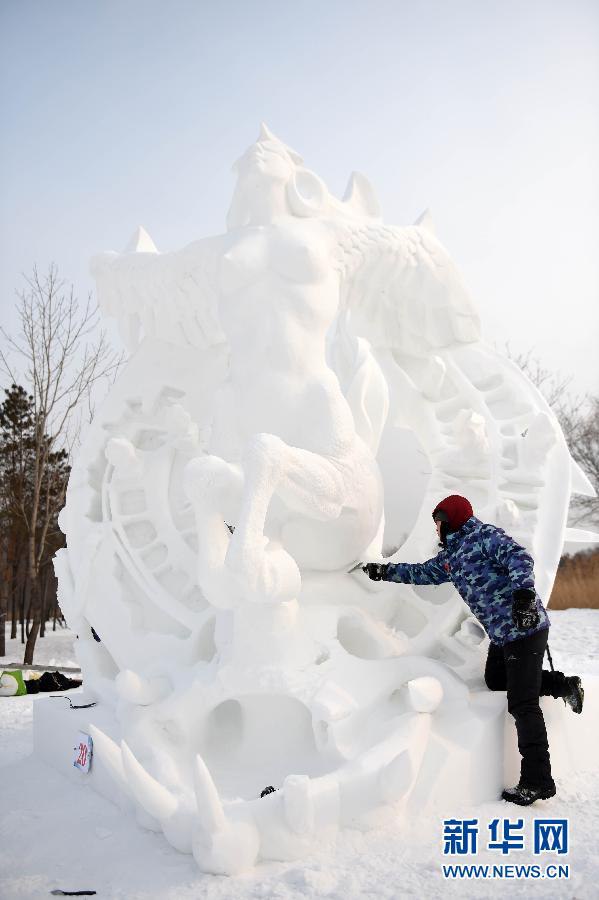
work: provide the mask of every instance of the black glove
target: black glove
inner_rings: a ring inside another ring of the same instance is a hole
[[[364,572],[367,573],[369,578],[374,581],[385,580],[387,569],[387,564],[369,563],[362,567]]]
[[[513,622],[519,630],[527,630],[536,627],[540,621],[540,617],[537,608],[535,591],[530,589],[521,588],[513,591],[512,618]]]

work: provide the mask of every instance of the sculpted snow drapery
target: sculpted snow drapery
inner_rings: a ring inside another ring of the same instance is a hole
[[[336,200],[296,154],[263,127],[258,140],[239,160],[226,234],[193,243],[180,252],[160,254],[142,229],[124,254],[102,254],[93,263],[100,303],[117,321],[132,356],[91,426],[73,471],[61,521],[69,546],[56,557],[61,607],[80,638],[78,648],[87,687],[112,715],[122,746],[96,728],[96,749],[119,791],[137,807],[142,824],[161,830],[176,848],[193,853],[205,871],[234,872],[261,858],[289,858],[305,851],[323,832],[364,817],[374,807],[438,791],[438,781],[419,775],[425,748],[441,776],[485,743],[481,712],[470,705],[465,680],[476,678],[482,633],[449,585],[432,602],[409,586],[372,585],[347,572],[358,559],[381,559],[383,545],[393,545],[395,561],[426,559],[435,547],[430,512],[440,497],[457,489],[470,497],[480,518],[504,524],[535,556],[537,588],[547,598],[559,556],[571,488],[587,489],[548,407],[522,373],[481,341],[477,314],[453,263],[425,220],[405,229],[384,226],[372,188],[364,176],[352,175],[344,201]],[[438,731],[434,711],[447,699],[459,709],[470,747]],[[385,496],[400,496],[409,479],[421,485],[420,512],[411,518],[399,508],[385,525]],[[487,797],[501,761],[485,755],[485,769],[471,799]],[[405,460],[392,449],[398,432],[412,434],[420,456]],[[273,782],[282,789],[261,800],[259,789]],[[92,624],[103,642],[91,639]]]

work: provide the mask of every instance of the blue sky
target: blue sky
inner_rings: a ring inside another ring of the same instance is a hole
[[[364,172],[376,185],[387,222],[408,225],[429,205],[440,237],[460,267],[479,306],[488,338],[521,350],[532,348],[546,365],[573,375],[577,389],[599,391],[599,4],[593,0],[448,0],[444,2],[269,0],[160,0],[2,0],[0,7],[0,109],[3,137],[0,147],[0,323],[14,328],[14,290],[35,261],[42,269],[53,259],[82,296],[94,286],[87,271],[90,255],[105,249],[123,249],[137,224],[144,224],[161,250],[176,249],[197,238],[222,231],[233,184],[231,164],[256,136],[262,119],[324,178],[333,192],[341,194],[352,168]]]

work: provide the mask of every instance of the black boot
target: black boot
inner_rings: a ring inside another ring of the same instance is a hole
[[[584,689],[582,685],[581,680],[578,676],[566,676],[564,680],[564,686],[562,696],[565,702],[575,713],[580,714],[583,708],[584,696]]]
[[[555,784],[545,787],[527,785],[521,781],[517,785],[512,788],[506,789],[502,792],[501,798],[520,806],[526,806],[530,805],[539,799],[548,799],[556,795],[556,791]]]

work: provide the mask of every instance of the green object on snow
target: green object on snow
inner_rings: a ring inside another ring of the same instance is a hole
[[[0,680],[0,696],[18,696],[28,694],[22,672],[21,670],[5,670],[1,673]],[[16,690],[13,690],[13,680],[16,685]]]

